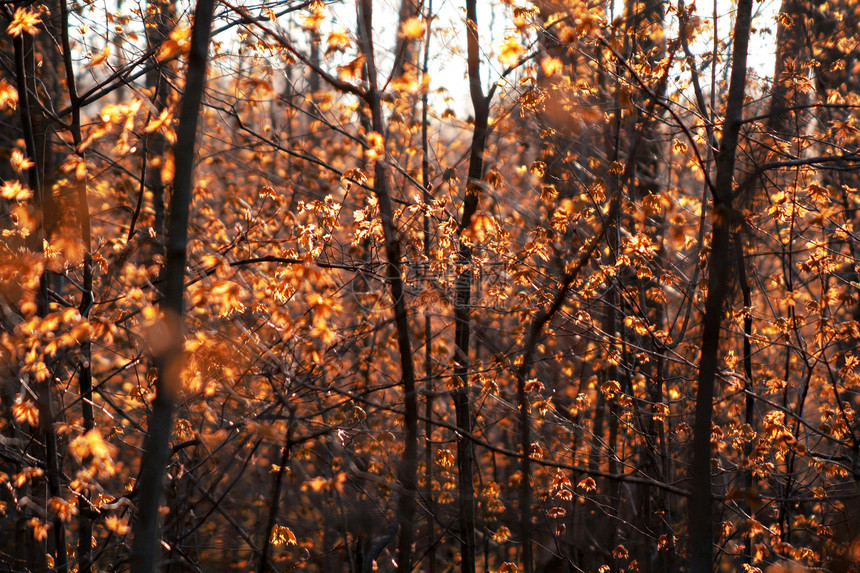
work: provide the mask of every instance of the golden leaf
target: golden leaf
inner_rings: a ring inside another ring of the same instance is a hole
[[[144,132],[149,133],[160,130],[166,127],[170,127],[173,122],[173,115],[169,109],[165,108],[160,113],[158,117],[151,119],[144,129]]]
[[[601,385],[600,389],[603,394],[605,399],[610,400],[616,396],[620,392],[621,388],[619,383],[615,380],[608,380]]]
[[[379,132],[370,132],[367,136],[367,141],[368,147],[365,151],[365,156],[369,159],[375,159],[384,155],[384,138]]]
[[[49,525],[41,521],[38,518],[34,517],[30,519],[29,524],[33,531],[33,535],[34,539],[38,542],[44,541],[47,537]]]
[[[563,67],[562,61],[558,58],[547,56],[541,60],[541,68],[544,73],[547,77],[551,77],[558,73],[562,71]]]
[[[18,149],[14,149],[11,154],[10,162],[15,171],[19,174],[35,165],[34,162],[24,155],[23,152]]]
[[[578,483],[577,487],[586,491],[586,492],[590,492],[596,490],[596,483],[594,479],[589,476]]]
[[[408,72],[393,79],[390,84],[391,88],[395,91],[403,93],[417,93],[421,85],[417,80],[414,74]]]
[[[6,81],[0,80],[0,109],[6,109],[13,110],[17,108],[18,98],[17,89]]]
[[[286,526],[275,525],[272,530],[271,535],[271,543],[275,545],[289,544],[290,545],[297,545],[297,540],[293,532]]]
[[[181,49],[179,43],[172,39],[168,39],[162,43],[156,55],[156,59],[160,62],[170,59],[180,53]]]
[[[338,77],[343,81],[360,80],[361,78],[361,71],[364,65],[365,59],[363,56],[359,56],[345,65],[337,66]]]
[[[110,463],[112,467],[112,458],[116,449],[115,447],[104,440],[98,430],[92,429],[86,433],[75,438],[69,445],[69,450],[78,461],[82,461],[90,455],[101,464]]]
[[[172,182],[174,177],[175,171],[175,163],[172,154],[166,154],[161,168],[161,178],[164,183],[168,183]]]
[[[326,16],[324,10],[324,3],[315,1],[310,4],[308,8],[310,13],[304,20],[302,24],[302,28],[307,31],[311,31],[318,30]]]
[[[554,518],[563,518],[566,514],[566,510],[561,507],[552,507],[547,513],[549,517]]]
[[[16,201],[24,201],[32,197],[32,194],[30,190],[17,181],[10,181],[0,186],[0,195],[5,199]]]
[[[34,364],[32,370],[37,381],[41,382],[45,380],[50,376],[50,372],[46,365],[43,361],[39,361]]]
[[[341,29],[337,29],[330,33],[327,40],[327,48],[326,55],[330,54],[333,52],[343,52],[352,44],[345,30]]]
[[[541,161],[535,161],[530,168],[530,172],[534,175],[538,177],[543,177],[546,172],[546,164]]]
[[[678,140],[674,138],[672,148],[674,153],[684,153],[687,151],[688,147],[686,143]]]
[[[105,525],[109,531],[113,532],[120,536],[127,535],[131,530],[126,518],[123,518],[116,515],[108,515],[105,519]]]
[[[525,382],[525,390],[526,393],[538,392],[543,390],[544,386],[541,382],[536,379],[532,379]]]
[[[7,28],[7,32],[15,38],[23,33],[30,35],[35,35],[38,31],[37,26],[41,23],[40,16],[37,12],[31,11],[25,8],[17,8],[14,14],[11,22]]]
[[[190,43],[190,27],[182,25],[171,31],[169,39],[162,43],[156,56],[157,61],[164,61],[173,57],[186,50]]]
[[[77,508],[71,503],[60,497],[52,497],[48,502],[48,508],[61,522],[67,522],[78,513]]]
[[[498,57],[499,61],[504,65],[508,67],[513,67],[518,63],[519,59],[526,51],[526,50],[515,36],[509,35],[505,38],[505,43],[501,46]]]
[[[15,420],[20,423],[25,422],[32,426],[37,426],[39,418],[38,410],[34,404],[27,400],[20,400],[20,399],[13,404],[12,409]]]
[[[424,35],[426,31],[426,24],[423,18],[417,17],[411,17],[402,24],[398,35],[402,38],[416,40],[421,39]]]
[[[106,45],[102,51],[92,57],[90,61],[85,66],[86,69],[92,68],[97,66],[103,63],[107,60],[110,55],[110,46]]]
[[[449,468],[453,466],[455,461],[454,456],[450,450],[446,449],[441,449],[437,452],[435,460],[437,464],[445,468]]]
[[[501,526],[493,535],[492,539],[498,543],[502,543],[508,540],[511,536],[511,532],[509,528],[505,526]]]

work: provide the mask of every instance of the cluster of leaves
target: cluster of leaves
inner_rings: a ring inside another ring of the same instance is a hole
[[[860,563],[857,492],[860,477],[858,244],[855,240],[858,177],[856,9],[846,0],[844,17],[813,3],[786,0],[778,21],[775,79],[747,81],[728,208],[714,182],[729,115],[727,51],[694,6],[628,3],[622,7],[579,1],[500,2],[490,8],[506,26],[501,37],[469,11],[447,23],[431,2],[402,1],[396,46],[385,45],[365,27],[373,3],[360,0],[357,23],[326,2],[218,3],[200,126],[185,275],[186,312],[179,319],[164,310],[167,203],[181,150],[175,147],[193,24],[178,6],[163,0],[104,15],[91,3],[4,6],[0,108],[3,123],[0,201],[0,369],[0,558],[17,570],[120,570],[129,568],[146,432],[165,369],[180,369],[160,532],[163,568],[352,571],[407,569],[525,570],[672,571],[688,558],[690,473],[707,301],[712,290],[713,228],[730,228],[732,276],[722,306],[710,446],[715,562],[734,570],[852,570]],[[468,79],[445,88],[432,71],[456,52],[466,43]],[[159,363],[179,320],[185,334],[181,363]],[[457,103],[470,93],[474,110]]]

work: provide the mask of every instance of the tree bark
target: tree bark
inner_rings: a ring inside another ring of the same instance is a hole
[[[474,573],[476,552],[475,535],[475,501],[473,481],[474,451],[472,443],[467,437],[472,431],[471,400],[469,386],[471,319],[470,315],[472,280],[472,247],[461,242],[458,257],[459,272],[455,285],[455,355],[454,374],[458,386],[454,393],[456,426],[464,432],[457,439],[457,450],[461,551],[461,572]],[[470,149],[468,175],[459,230],[460,234],[469,227],[473,216],[477,210],[483,172],[483,162],[489,128],[489,102],[483,92],[480,76],[480,58],[478,42],[478,28],[476,0],[467,0],[467,58],[470,93],[475,118],[473,135]]]
[[[716,160],[716,178],[714,192],[713,225],[709,263],[708,292],[705,311],[694,424],[693,455],[690,477],[692,482],[688,507],[688,544],[689,572],[694,573],[710,573],[713,568],[714,529],[713,524],[713,500],[711,466],[711,432],[714,394],[724,305],[733,264],[731,244],[733,227],[738,224],[733,206],[733,181],[740,130],[742,124],[748,50],[753,0],[739,0],[734,31],[733,62],[722,138]]]
[[[59,0],[60,10],[60,34],[63,65],[70,102],[71,114],[71,135],[79,161],[85,162],[84,151],[80,148],[82,141],[81,112],[69,35],[69,8],[65,0]],[[88,319],[94,301],[93,288],[93,269],[91,249],[91,223],[88,202],[86,175],[74,182],[77,199],[77,212],[84,251],[82,288],[79,312],[84,319]],[[94,428],[95,424],[92,397],[91,343],[88,339],[79,344],[79,372],[78,376],[83,428],[86,433]],[[94,512],[85,504],[79,509],[77,558],[79,571],[89,573],[92,568],[92,541]]]
[[[187,255],[188,227],[194,183],[195,146],[200,109],[205,88],[208,50],[215,0],[198,0],[194,18],[185,87],[175,148],[175,168],[174,187],[170,202],[165,269],[165,293],[160,306],[169,338],[155,356],[158,375],[141,468],[137,503],[138,513],[134,525],[132,573],[153,573],[157,570],[160,546],[159,510],[165,470],[169,460],[169,444],[174,410],[181,386],[180,374],[182,369],[184,340],[182,325],[184,313],[184,280]]]
[[[425,425],[425,494],[427,509],[427,519],[428,555],[427,568],[428,573],[436,573],[437,567],[436,551],[435,506],[433,495],[433,456],[432,439],[433,407],[435,387],[433,376],[432,357],[432,320],[429,310],[424,315],[424,372],[426,380]],[[426,205],[431,203],[429,124],[429,93],[425,91],[422,96],[422,128],[421,132],[422,154],[422,169],[423,201]],[[428,0],[426,11],[428,15],[423,57],[422,75],[426,77],[428,73],[433,5],[432,0]],[[423,223],[423,251],[429,273],[431,250],[431,213],[425,213]],[[410,1],[404,0],[404,4]]]
[[[398,550],[398,573],[409,573],[412,568],[412,544],[414,537],[414,526],[417,488],[418,410],[415,373],[412,355],[412,344],[409,330],[408,313],[405,302],[405,291],[401,271],[401,247],[396,228],[385,154],[375,162],[373,190],[378,200],[380,217],[382,223],[388,271],[387,278],[394,309],[394,319],[398,341],[404,401],[405,447],[398,474],[403,490],[398,501],[398,516],[400,531]],[[374,131],[382,136],[385,132],[373,42],[372,0],[359,0],[358,13],[359,35],[366,61],[368,90],[366,95],[371,113],[371,124]]]
[[[394,51],[395,60],[392,67],[391,78],[396,78],[402,75],[408,70],[407,65],[415,67],[415,48],[416,42],[413,38],[402,37],[399,33],[403,24],[412,18],[417,16],[419,11],[419,0],[401,0],[400,10],[398,16],[398,33],[396,45]],[[430,22],[428,18],[427,24],[429,28]]]
[[[153,254],[162,254],[164,247],[165,217],[165,181],[163,180],[161,166],[169,147],[166,137],[158,131],[144,135],[143,156],[146,186],[151,190],[153,196],[155,243],[154,248],[149,250]],[[168,40],[175,11],[172,0],[155,0],[149,3],[154,9],[154,25],[147,28],[148,41],[151,49],[156,49],[164,42]],[[170,66],[168,62],[158,62],[146,75],[146,85],[154,104],[155,113],[160,114],[168,108],[169,85],[165,75]],[[145,189],[141,188],[141,194]]]

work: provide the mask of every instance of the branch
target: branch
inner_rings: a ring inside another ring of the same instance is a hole
[[[227,1],[222,2],[225,6],[239,15],[243,18],[243,23],[252,24],[274,39],[283,47],[322,78],[334,88],[354,95],[364,100],[368,100],[368,93],[356,86],[336,78],[311,61],[307,56],[294,47],[291,41],[280,33],[269,28],[256,19],[250,16],[244,8],[240,7],[234,6]]]

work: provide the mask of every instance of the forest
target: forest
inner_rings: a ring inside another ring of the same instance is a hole
[[[0,15],[0,572],[214,572],[771,573],[860,572],[860,253],[855,221],[860,217],[860,4],[854,0],[623,0],[113,0],[2,0]]]

